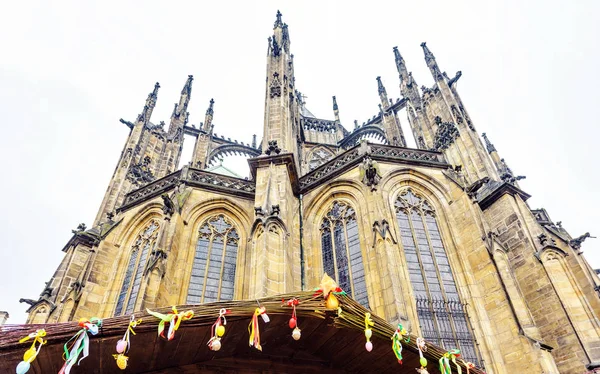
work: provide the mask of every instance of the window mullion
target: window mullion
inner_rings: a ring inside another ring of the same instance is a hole
[[[355,296],[354,291],[353,272],[352,274],[351,258],[349,249],[349,245],[348,234],[346,225],[347,221],[346,220],[342,220],[342,224],[344,237],[345,241],[345,248],[347,256],[348,274],[350,282],[351,294],[354,299]]]
[[[217,301],[220,301],[221,291],[222,288],[223,274],[225,263],[225,258],[229,237],[225,234],[224,233],[223,251],[221,261],[221,267],[219,275],[219,283],[217,293]]]
[[[334,228],[335,230],[335,224],[331,221],[329,221],[330,230],[331,236],[330,234],[332,252],[333,256],[334,273],[334,277],[337,283],[339,284],[338,268],[337,263],[336,248],[335,233]]]
[[[210,263],[210,256],[211,254],[214,241],[214,233],[210,233],[212,234],[209,237],[209,241],[207,250],[205,271],[203,284],[201,296],[201,303],[204,303],[207,282],[208,280],[208,274]]]

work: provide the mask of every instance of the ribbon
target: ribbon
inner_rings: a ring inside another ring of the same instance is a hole
[[[42,339],[46,336],[46,331],[43,329],[39,329],[35,331],[37,332],[31,333],[25,337],[19,340],[19,343],[23,343],[29,340],[29,339],[33,339],[32,345],[26,352],[24,356],[24,361],[29,363],[33,362],[39,353],[42,345],[47,343],[47,340]],[[36,350],[36,343],[40,343],[39,344]]]
[[[457,363],[456,358],[459,357],[460,357],[460,350],[458,349],[455,349],[448,351],[449,356],[450,354],[450,360],[455,364],[458,374],[462,374],[462,370],[459,364]]]
[[[425,340],[421,337],[418,337],[416,341],[416,345],[419,351],[421,368],[423,370],[425,369],[427,365],[427,361],[423,353],[427,351],[427,348]]]
[[[259,307],[261,308],[256,308],[251,321],[248,327],[249,335],[250,333],[249,340],[249,346],[253,346],[260,351],[262,351],[262,348],[260,344],[260,334],[259,330],[258,317],[262,315],[266,315],[266,311],[265,307]]]
[[[399,363],[399,364],[403,364],[402,363],[403,358],[401,353],[403,349],[402,346],[401,341],[403,337],[403,335],[408,335],[407,331],[403,328],[402,324],[398,324],[397,328],[395,332],[392,337],[392,348],[394,352]],[[405,339],[405,343],[410,341],[410,337],[407,338],[409,339]]]
[[[439,360],[439,364],[440,372],[443,374],[451,374],[450,360],[450,356],[449,352],[446,352]]]
[[[122,341],[126,342],[126,347],[125,352],[129,352],[128,351],[130,347],[130,333],[134,335],[136,335],[134,328],[138,325],[142,323],[142,319],[136,320],[134,315],[132,315],[130,321],[129,325],[123,337]]]
[[[224,334],[224,327],[220,336],[218,330],[221,325],[226,326],[226,320],[225,315],[228,311],[224,308],[219,310],[219,315],[216,321],[211,328],[211,337],[207,344],[211,350],[215,350],[216,351],[220,349],[220,343],[221,335]]]
[[[187,310],[189,311],[179,313],[174,305],[172,311],[165,315],[157,312],[153,312],[148,309],[147,310],[148,313],[160,319],[158,330],[158,335],[165,338],[169,341],[173,339],[178,328],[181,322],[193,318],[194,314],[193,310]],[[167,337],[164,336],[165,324],[167,322],[169,323],[169,327]]]
[[[89,320],[83,318],[79,320],[79,326],[83,328],[64,344],[64,356],[65,362],[58,374],[69,374],[71,369],[76,363],[78,364],[89,355],[89,339],[88,332],[95,336],[98,332],[98,328],[102,326],[102,320],[94,317]],[[75,340],[70,349],[67,347],[72,340]],[[80,354],[82,354],[81,359],[77,360]]]

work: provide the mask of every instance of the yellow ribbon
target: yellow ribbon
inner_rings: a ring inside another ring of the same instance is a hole
[[[251,321],[248,327],[249,335],[249,346],[253,346],[262,352],[262,348],[260,344],[260,336],[258,320],[258,316],[265,313],[266,309],[263,307],[259,308],[256,308]]]
[[[30,334],[19,340],[19,343],[23,343],[29,340],[29,339],[33,339],[32,345],[26,352],[24,356],[24,361],[30,363],[34,361],[38,354],[40,350],[42,345],[47,343],[47,340],[42,339],[46,336],[46,331],[43,329],[39,329],[35,332]],[[37,348],[37,350],[35,346],[37,342],[39,345]]]
[[[165,315],[161,313],[151,311],[147,309],[148,313],[160,319],[158,330],[158,335],[165,338],[164,334],[165,324],[167,321],[169,324],[169,328],[167,338],[169,341],[173,339],[176,332],[181,322],[182,321],[192,319],[195,313],[191,310],[184,312],[179,313],[174,305],[171,312]]]

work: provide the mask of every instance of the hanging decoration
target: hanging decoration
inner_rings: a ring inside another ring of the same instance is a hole
[[[249,340],[249,346],[253,346],[260,351],[262,351],[262,348],[260,344],[260,334],[258,320],[258,316],[261,316],[264,322],[267,323],[270,321],[268,316],[266,313],[266,307],[260,307],[255,309],[255,311],[251,321],[248,327],[249,335],[250,333]]]
[[[161,313],[151,311],[147,308],[147,312],[152,315],[161,320],[158,326],[158,335],[170,341],[174,338],[176,332],[181,322],[193,318],[194,314],[193,310],[189,310],[185,312],[178,312],[175,306],[173,306],[172,311],[165,315]],[[165,325],[168,321],[169,327],[167,337],[164,336]]]
[[[366,342],[365,347],[368,352],[371,352],[373,348],[373,344],[370,340],[372,336],[372,331],[370,327],[374,326],[374,322],[371,317],[371,314],[367,312],[366,314],[365,312],[365,326],[364,333],[366,338]]]
[[[459,357],[460,357],[460,350],[458,349],[454,349],[447,352],[450,356],[450,361],[451,361],[455,364],[457,373],[460,374],[462,374],[462,371],[460,365],[458,364],[456,359]]]
[[[424,356],[424,352],[428,351],[427,350],[426,342],[425,341],[422,337],[418,337],[416,340],[416,345],[419,351],[420,359],[420,363],[421,367],[418,369],[416,369],[419,374],[429,374],[426,368],[427,364],[428,364],[427,360]]]
[[[212,326],[211,331],[211,337],[207,344],[209,348],[214,351],[219,351],[221,347],[221,339],[225,332],[226,321],[225,315],[228,311],[223,308],[219,310],[219,315],[216,321]]]
[[[136,336],[134,329],[137,325],[142,323],[141,319],[136,321],[134,315],[132,315],[127,329],[123,336],[123,338],[117,342],[116,348],[117,354],[112,354],[115,359],[118,367],[123,371],[127,366],[128,359],[129,357],[124,354],[130,350],[130,333]]]
[[[292,330],[293,328],[292,336],[294,340],[299,340],[301,336],[301,331],[297,325],[298,325],[296,312],[296,307],[299,303],[299,301],[296,297],[291,299],[287,301],[287,306],[291,306],[293,308],[292,315],[292,316],[289,321],[289,326]]]
[[[17,365],[16,370],[16,374],[24,374],[30,369],[30,365],[35,359],[39,353],[41,348],[43,344],[46,344],[47,340],[42,339],[46,336],[46,331],[43,329],[39,329],[25,337],[19,340],[19,343],[24,343],[30,339],[34,339],[33,340],[31,347],[24,353],[23,360]],[[36,349],[36,343],[39,344]]]
[[[451,361],[455,364],[457,373],[462,374],[462,370],[459,364],[457,363],[456,358],[460,357],[460,350],[454,349],[447,352],[440,358],[439,362],[440,368],[440,372],[443,374],[451,374],[451,370],[450,361]]]
[[[466,374],[470,374],[470,369],[472,369],[476,368],[475,364],[474,364],[471,362],[467,362],[463,361],[464,366],[465,364],[466,370]]]
[[[102,320],[94,317],[89,320],[83,318],[79,320],[79,326],[83,328],[64,344],[64,356],[65,362],[58,374],[69,374],[71,369],[76,363],[78,364],[89,355],[89,339],[88,332],[95,336],[98,332],[98,328],[102,326]],[[71,341],[74,341],[69,350],[68,346]],[[82,354],[81,359],[77,360],[80,354]]]
[[[392,348],[395,354],[399,364],[402,364],[403,357],[402,356],[402,352],[403,348],[401,342],[403,338],[407,344],[410,340],[410,336],[409,338],[408,333],[401,324],[398,324],[397,328],[395,332],[392,337]],[[405,334],[408,337],[404,338]]]
[[[324,274],[319,288],[316,291],[315,295],[321,293],[326,300],[326,307],[329,309],[338,309],[339,305],[339,302],[336,295],[347,295],[336,283],[333,279],[326,274]]]

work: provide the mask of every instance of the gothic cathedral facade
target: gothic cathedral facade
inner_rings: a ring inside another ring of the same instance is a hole
[[[28,323],[55,323],[93,316],[103,318],[160,306],[255,298],[315,288],[325,272],[356,300],[392,323],[401,323],[433,343],[449,349],[460,348],[465,359],[484,366],[488,373],[582,373],[587,363],[600,360],[600,281],[579,251],[586,236],[572,237],[542,209],[532,209],[526,202],[530,196],[519,187],[519,180],[483,133],[483,142],[457,91],[460,71],[452,78],[442,71],[425,42],[421,45],[435,84],[419,88],[398,49],[393,48],[402,98],[393,102],[379,77],[376,82],[380,99],[379,110],[370,120],[350,131],[340,124],[337,102],[333,96],[334,121],[317,118],[308,111],[296,86],[288,29],[278,13],[268,47],[263,141],[246,144],[217,135],[212,124],[214,101],[210,102],[204,122],[198,126],[188,125],[188,105],[191,97],[193,77],[189,75],[167,126],[150,122],[159,87],[158,82],[135,121],[120,120],[131,130],[92,227],[80,225],[64,248],[65,257],[37,300],[21,299],[30,305]],[[247,155],[251,173],[249,179],[220,174],[210,168],[216,159],[229,154]],[[184,134],[196,137],[192,160],[179,170]],[[416,148],[408,148],[397,113],[405,108]]]

